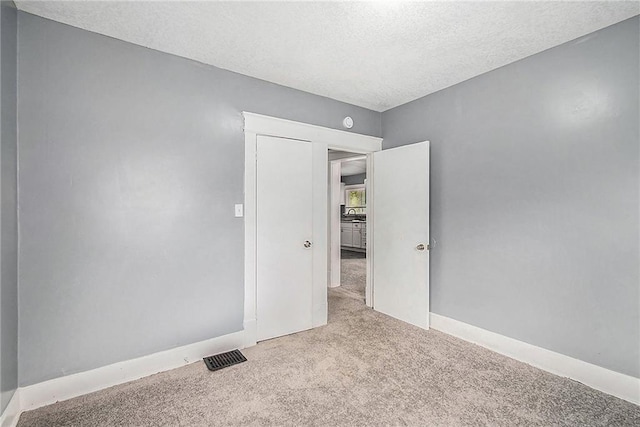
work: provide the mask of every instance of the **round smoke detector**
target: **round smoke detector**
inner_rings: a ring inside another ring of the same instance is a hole
[[[352,118],[348,116],[344,118],[343,122],[343,126],[348,129],[351,129],[353,126],[354,122]]]

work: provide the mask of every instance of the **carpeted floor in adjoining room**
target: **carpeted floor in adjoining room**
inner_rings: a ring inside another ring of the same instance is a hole
[[[465,425],[508,426],[518,425],[535,426],[640,426],[640,407],[592,389],[575,381],[553,375],[434,330],[426,331],[406,324],[369,309],[351,292],[337,288],[329,291],[329,324],[324,327],[263,342],[243,351],[249,361],[211,373],[201,362],[25,413],[20,417],[19,426],[212,426],[221,425],[308,426],[364,426],[387,425],[422,426],[458,426]]]
[[[365,296],[366,278],[366,255],[364,252],[352,251],[341,249],[341,283],[340,288],[347,290],[356,294],[364,301]]]

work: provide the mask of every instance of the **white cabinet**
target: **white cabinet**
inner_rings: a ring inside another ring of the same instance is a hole
[[[353,224],[352,222],[353,243],[353,247],[358,248],[363,248],[362,241],[362,229],[364,225],[365,229],[367,227],[363,224],[359,222],[354,222]]]
[[[362,249],[366,248],[366,222],[342,222],[341,225],[341,246],[347,247],[358,248]]]
[[[353,245],[353,235],[352,228],[349,226],[345,226],[344,222],[342,225],[341,223],[341,246],[345,246],[352,247]]]

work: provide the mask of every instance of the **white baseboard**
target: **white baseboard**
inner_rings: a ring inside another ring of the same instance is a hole
[[[0,427],[14,427],[16,426],[21,412],[20,407],[20,391],[18,388],[14,393],[7,406],[0,416]]]
[[[21,412],[34,409],[51,404],[165,371],[177,368],[197,361],[206,356],[238,348],[245,348],[255,344],[255,324],[250,321],[245,323],[245,330],[219,337],[122,362],[20,388],[15,392],[7,407],[0,417],[0,427],[15,427]],[[636,404],[640,404],[640,379],[613,371],[567,356],[498,334],[449,318],[431,312],[430,321],[432,328],[476,344],[557,375],[570,378],[596,389]]]
[[[244,331],[230,334],[133,359],[79,373],[57,378],[18,389],[19,395],[19,412],[30,410],[107,388],[161,372],[177,368],[197,361],[207,356],[244,347],[245,342]]]
[[[640,406],[640,379],[620,373],[583,361],[529,344],[452,319],[430,312],[431,327],[437,330],[478,345],[549,372],[559,376],[571,378],[593,388],[636,404]]]

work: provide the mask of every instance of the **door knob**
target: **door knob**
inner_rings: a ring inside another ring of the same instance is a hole
[[[311,241],[307,240],[304,243],[304,247],[306,248],[310,248],[312,245]]]
[[[418,244],[416,248],[419,251],[424,251],[426,248],[424,244]]]

